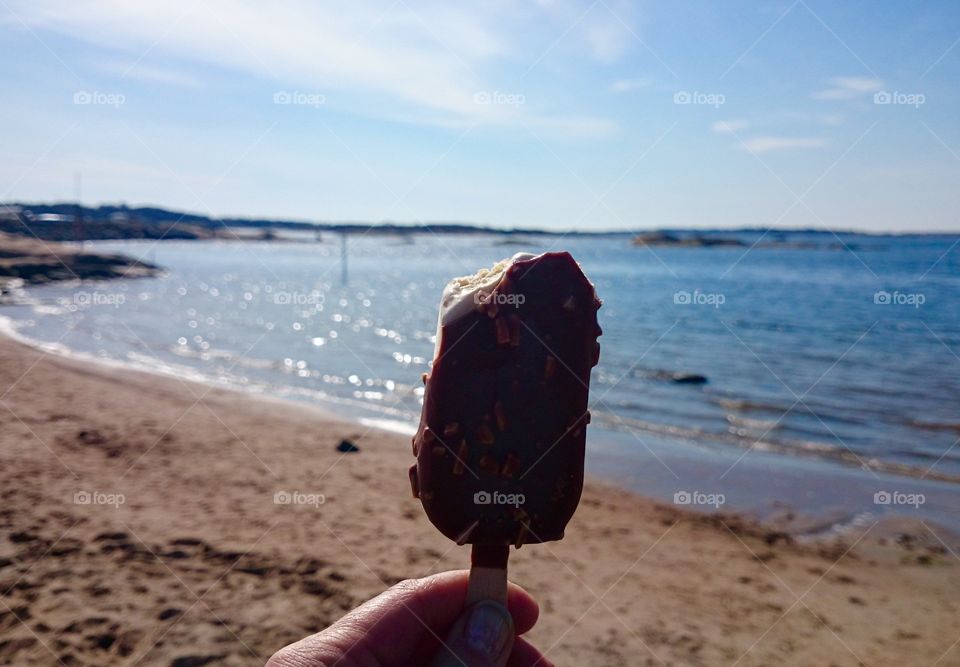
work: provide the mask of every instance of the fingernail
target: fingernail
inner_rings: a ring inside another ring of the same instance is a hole
[[[504,649],[512,632],[512,619],[507,609],[501,605],[494,602],[479,602],[473,609],[465,628],[465,640],[472,650],[485,657],[496,659]]]

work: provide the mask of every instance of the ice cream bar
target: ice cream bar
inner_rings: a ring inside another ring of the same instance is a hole
[[[430,520],[445,535],[463,545],[519,545],[560,539],[579,502],[582,486],[586,427],[591,418],[587,408],[590,373],[599,360],[597,309],[601,306],[594,289],[572,257],[567,252],[550,252],[539,255],[520,253],[472,276],[456,278],[447,285],[442,295],[435,356],[430,373],[424,376],[425,390],[421,422],[412,443],[417,462],[409,471],[414,496],[419,498]]]

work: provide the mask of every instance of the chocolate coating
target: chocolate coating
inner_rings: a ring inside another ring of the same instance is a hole
[[[593,287],[567,252],[554,252],[516,261],[502,275],[493,292],[440,328],[437,355],[426,381],[422,419],[412,444],[418,462],[409,470],[414,494],[419,497],[430,520],[444,535],[462,544],[523,544],[562,539],[566,525],[576,509],[582,490],[586,425],[590,418],[587,408],[590,370],[599,360],[597,309],[601,306]]]

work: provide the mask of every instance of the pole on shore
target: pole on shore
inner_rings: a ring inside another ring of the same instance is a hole
[[[74,176],[75,196],[74,231],[75,242],[82,242],[83,236],[83,219],[82,196],[82,177],[81,172],[76,172]]]

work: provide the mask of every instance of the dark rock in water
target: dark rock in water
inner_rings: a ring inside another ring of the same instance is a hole
[[[660,381],[667,381],[679,384],[701,385],[708,383],[708,379],[705,375],[662,369],[644,369],[635,369],[633,373],[636,377]]]
[[[670,378],[674,383],[681,384],[690,384],[697,385],[706,384],[708,381],[707,377],[703,375],[690,373],[676,373]]]
[[[360,451],[359,447],[349,440],[345,439],[339,443],[337,447],[337,451],[344,453],[355,453]]]

